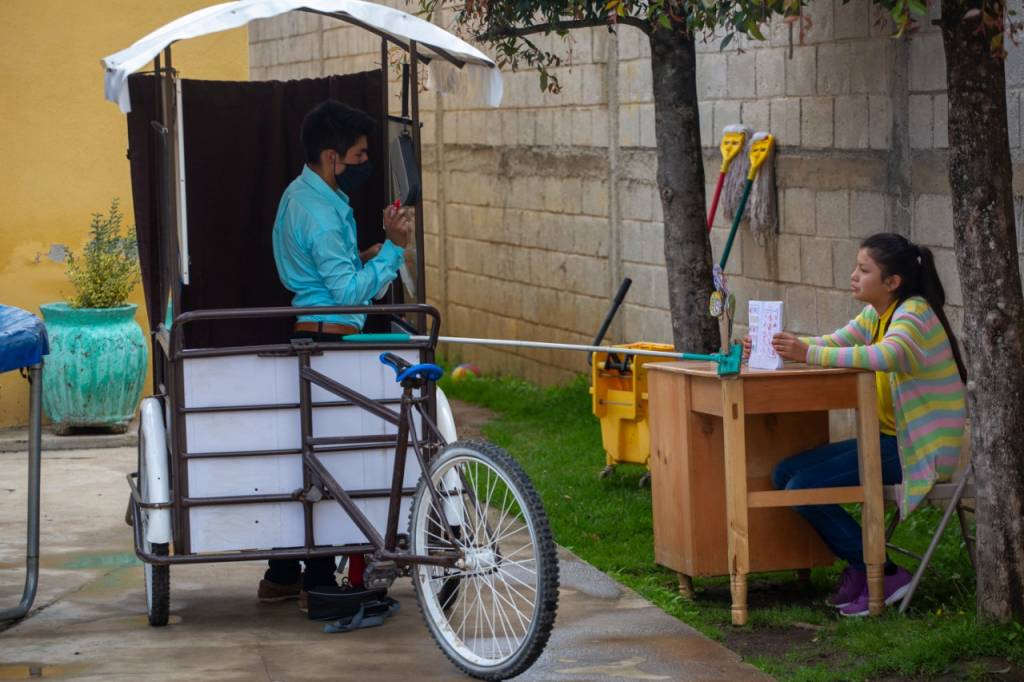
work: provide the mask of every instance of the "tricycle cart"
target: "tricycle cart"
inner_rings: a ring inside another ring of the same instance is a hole
[[[383,305],[294,308],[277,279],[270,250],[270,231],[281,190],[303,165],[297,130],[303,113],[328,95],[367,110],[381,123],[369,150],[377,170],[364,191],[351,197],[360,227],[360,248],[380,239],[371,222],[379,209],[420,179],[418,64],[444,61],[448,85],[458,69],[477,71],[472,80],[493,105],[500,99],[500,74],[492,61],[473,47],[430,23],[391,8],[357,0],[242,0],[199,10],[151,33],[126,50],[104,59],[107,97],[127,111],[135,216],[153,344],[155,392],[141,406],[138,471],[131,474],[127,519],[133,527],[136,554],[144,561],[148,615],[151,625],[167,624],[172,564],[364,555],[366,586],[388,585],[399,576],[410,575],[424,620],[443,652],[464,672],[483,679],[504,679],[525,671],[541,653],[552,629],[557,602],[558,570],[555,548],[540,499],[520,466],[502,450],[486,443],[457,441],[449,403],[435,383],[443,371],[433,363],[441,315],[425,303],[422,211],[416,213],[415,276],[404,282],[415,303],[397,285]],[[358,26],[382,37],[380,71],[297,81],[228,83],[181,80],[171,64],[171,43],[294,10],[310,12]],[[295,315],[310,314],[369,314],[367,330],[412,332],[404,343],[393,336],[364,334],[357,341],[315,342],[288,336]],[[388,44],[408,53],[402,117],[388,116]],[[152,61],[153,74],[131,74]]]

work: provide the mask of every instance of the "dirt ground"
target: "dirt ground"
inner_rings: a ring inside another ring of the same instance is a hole
[[[453,399],[449,399],[455,418],[459,439],[483,439],[482,430],[484,425],[495,417],[495,413],[487,408]]]

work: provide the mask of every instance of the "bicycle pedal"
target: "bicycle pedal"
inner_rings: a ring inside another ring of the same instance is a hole
[[[363,573],[363,584],[365,589],[389,589],[398,576],[398,568],[395,562],[391,560],[381,560],[379,561],[372,561],[367,564]]]

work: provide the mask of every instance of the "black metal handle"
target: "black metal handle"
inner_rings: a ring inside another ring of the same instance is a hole
[[[597,346],[601,344],[608,329],[624,299],[632,283],[631,279],[627,277],[623,279],[617,292],[592,345]],[[588,364],[592,363],[592,354],[588,354]]]

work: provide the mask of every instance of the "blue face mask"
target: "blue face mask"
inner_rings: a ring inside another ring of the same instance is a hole
[[[336,181],[340,190],[347,195],[351,196],[353,192],[360,188],[371,176],[373,172],[373,167],[370,161],[368,160],[360,164],[346,166],[345,170],[336,176]]]

